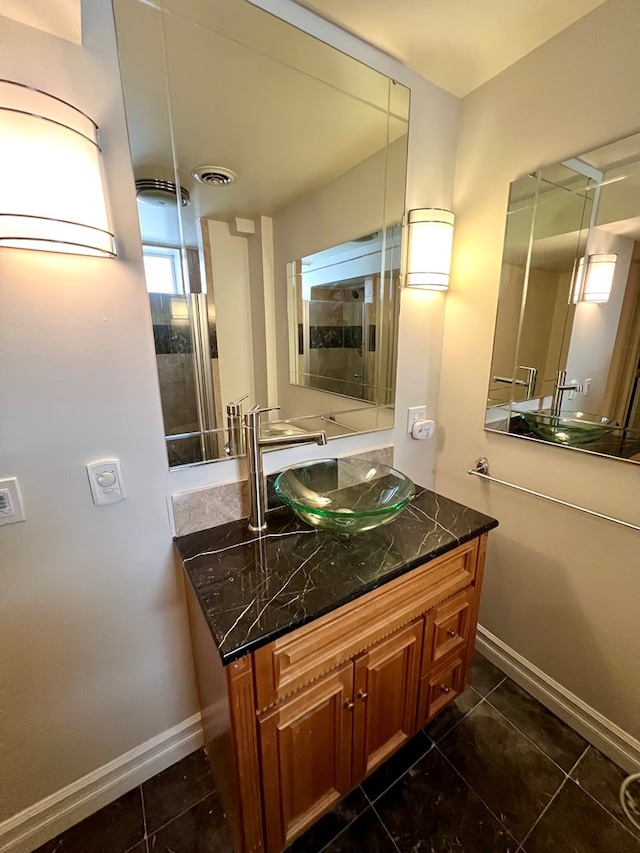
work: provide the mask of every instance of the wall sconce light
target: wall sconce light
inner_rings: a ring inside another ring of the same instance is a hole
[[[449,287],[454,218],[454,214],[447,210],[435,208],[410,210],[408,220],[408,254],[406,280],[406,287],[419,287],[438,290],[445,290]]]
[[[110,229],[102,178],[98,127],[88,116],[64,101],[43,91],[7,80],[0,81],[0,246],[109,257],[116,257],[114,236]]]
[[[593,302],[604,303],[608,301],[610,296],[617,258],[617,254],[609,254],[602,253],[588,255],[586,275],[584,273],[584,258],[580,258],[576,270],[572,298],[573,303],[584,302]]]

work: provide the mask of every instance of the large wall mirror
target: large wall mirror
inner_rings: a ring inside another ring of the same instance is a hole
[[[485,425],[486,429],[640,463],[640,133],[540,170],[511,184],[491,371]]]
[[[226,458],[244,453],[238,415],[243,405],[281,406],[265,424],[265,432],[282,433],[324,429],[330,437],[393,426],[402,221],[405,195],[409,89],[243,0],[113,0],[120,60],[170,467]]]

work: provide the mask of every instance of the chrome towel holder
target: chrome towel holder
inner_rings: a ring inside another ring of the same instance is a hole
[[[489,463],[487,457],[480,457],[475,461],[474,468],[466,470],[468,474],[479,477],[484,480],[496,483],[507,487],[587,514],[628,528],[636,531],[640,531],[640,526],[583,507],[506,481],[494,477],[489,474]]]

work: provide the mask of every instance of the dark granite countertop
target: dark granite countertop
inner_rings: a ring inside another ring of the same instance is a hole
[[[260,536],[249,532],[246,519],[175,538],[175,546],[204,613],[224,664],[228,663],[386,583],[418,566],[497,526],[496,520],[426,489],[419,489],[416,498],[393,522],[362,534],[347,538],[311,528],[296,518],[288,508],[282,507],[268,514],[268,530]]]

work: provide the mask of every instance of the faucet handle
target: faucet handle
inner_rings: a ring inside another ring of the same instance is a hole
[[[250,396],[248,393],[242,396],[236,400],[227,404],[226,411],[228,416],[239,416],[242,412],[242,408],[241,403]]]
[[[267,407],[261,407],[258,403],[248,410],[248,413],[254,413],[258,415],[272,411],[279,410],[281,408],[279,405]]]
[[[245,426],[253,425],[251,426],[256,429],[259,423],[261,414],[280,409],[280,406],[265,407],[261,408],[259,404],[255,404],[244,414],[244,422]]]

